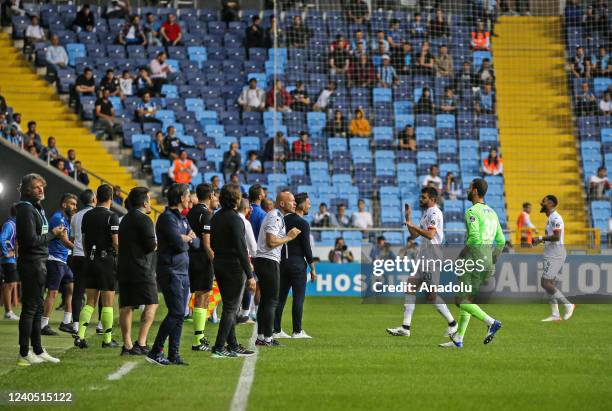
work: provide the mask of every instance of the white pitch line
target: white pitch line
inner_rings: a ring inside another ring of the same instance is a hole
[[[250,341],[250,346],[254,347],[255,354],[255,355],[245,358],[241,372],[230,407],[230,411],[245,411],[247,407],[250,391],[254,380],[255,372],[255,367],[258,355],[258,351],[254,344],[257,337],[257,327],[256,324],[253,328],[253,332]]]
[[[138,366],[139,363],[135,361],[131,361],[124,364],[116,371],[115,372],[108,375],[107,380],[112,381],[120,380],[120,379],[131,371]]]

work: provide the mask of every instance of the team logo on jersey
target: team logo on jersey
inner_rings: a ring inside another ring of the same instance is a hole
[[[560,222],[556,222],[555,224],[555,228],[560,228],[561,226]]]
[[[429,226],[435,226],[436,224],[435,220],[433,219],[431,219],[429,224],[431,225]]]
[[[475,222],[476,220],[476,218],[474,216],[470,215],[469,220],[471,222]]]

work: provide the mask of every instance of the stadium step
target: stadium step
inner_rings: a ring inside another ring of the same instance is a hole
[[[45,143],[48,136],[56,137],[58,149],[65,155],[69,149],[76,149],[77,158],[82,161],[83,165],[90,173],[90,187],[95,189],[103,180],[119,186],[126,191],[143,183],[138,181],[133,177],[132,170],[121,165],[119,161],[115,159],[104,142],[96,140],[95,135],[79,121],[78,117],[60,100],[54,88],[38,76],[30,65],[14,47],[7,33],[1,33],[0,38],[0,59],[4,62],[0,71],[0,91],[14,111],[22,114],[22,127],[25,128],[28,122],[32,120],[37,122],[38,131]],[[157,204],[153,204],[155,208],[160,209]]]
[[[557,195],[559,202],[559,210],[565,221],[566,227],[565,239],[567,244],[578,245],[588,244],[585,230],[587,223],[583,186],[574,134],[565,66],[563,39],[561,35],[561,18],[554,17],[502,16],[495,30],[499,36],[494,43],[494,55],[501,149],[503,157],[506,201],[510,228],[514,229],[523,202],[528,201],[533,204],[532,221],[542,233],[547,217],[539,212],[539,202],[547,194]]]

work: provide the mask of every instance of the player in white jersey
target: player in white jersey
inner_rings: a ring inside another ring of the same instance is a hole
[[[552,315],[542,320],[544,322],[557,321],[561,320],[558,304],[559,301],[563,303],[565,307],[564,320],[570,319],[573,314],[575,308],[574,304],[570,303],[560,290],[556,288],[555,283],[559,273],[563,267],[566,257],[566,251],[564,245],[564,223],[562,218],[556,210],[558,202],[557,198],[552,195],[547,195],[542,199],[540,212],[546,214],[548,218],[545,230],[545,236],[538,237],[533,241],[534,246],[540,243],[544,242],[543,260],[544,258],[544,270],[541,280],[541,284],[549,296],[552,311]]]
[[[441,246],[444,237],[442,212],[437,205],[438,193],[434,187],[424,187],[419,198],[419,205],[424,211],[419,225],[414,225],[411,221],[411,209],[406,205],[405,213],[406,225],[411,235],[410,240],[414,240],[419,237],[424,237],[417,257],[423,261],[438,261],[442,259]],[[391,336],[410,336],[410,329],[412,317],[416,306],[416,293],[407,293],[405,298],[404,311],[404,319],[401,327],[386,329]],[[438,284],[440,274],[440,264],[431,264],[420,269],[409,281],[418,288],[422,283]],[[442,298],[435,293],[427,293],[427,300],[434,304],[436,308],[449,324],[445,335],[450,335],[457,331],[457,324]]]

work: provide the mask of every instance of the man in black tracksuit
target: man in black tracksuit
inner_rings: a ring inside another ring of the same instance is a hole
[[[302,318],[307,279],[306,268],[308,263],[310,267],[310,274],[312,282],[316,280],[316,274],[310,240],[310,226],[303,216],[308,214],[311,204],[307,193],[300,193],[295,196],[296,206],[295,213],[289,213],[284,216],[286,229],[290,230],[295,227],[300,230],[300,234],[293,240],[287,242],[281,255],[279,300],[276,310],[274,326],[274,338],[289,338],[287,334],[282,331],[281,326],[282,314],[290,289],[292,289],[293,300],[292,309],[293,331],[292,338],[311,338],[302,330]]]
[[[168,190],[167,194],[168,206],[157,220],[156,231],[158,246],[157,277],[168,311],[160,326],[152,348],[146,358],[149,362],[159,365],[187,365],[179,355],[180,340],[184,318],[185,307],[189,296],[189,262],[188,249],[200,247],[200,240],[191,229],[187,220],[180,212],[189,207],[190,193],[189,186],[185,184],[173,184]],[[167,338],[169,338],[168,359],[163,356],[163,348]]]
[[[43,310],[43,297],[46,281],[46,262],[48,258],[48,243],[55,238],[60,238],[66,234],[66,227],[62,226],[55,227],[52,232],[48,232],[48,222],[40,202],[44,199],[44,189],[46,183],[43,177],[37,174],[28,174],[22,178],[20,189],[21,193],[21,201],[17,204],[16,227],[18,248],[17,269],[21,276],[22,299],[22,310],[19,322],[19,336],[20,354],[16,365],[25,366],[45,362],[56,363],[60,360],[50,356],[42,347],[41,340],[41,321]],[[33,353],[28,350],[31,342]]]

